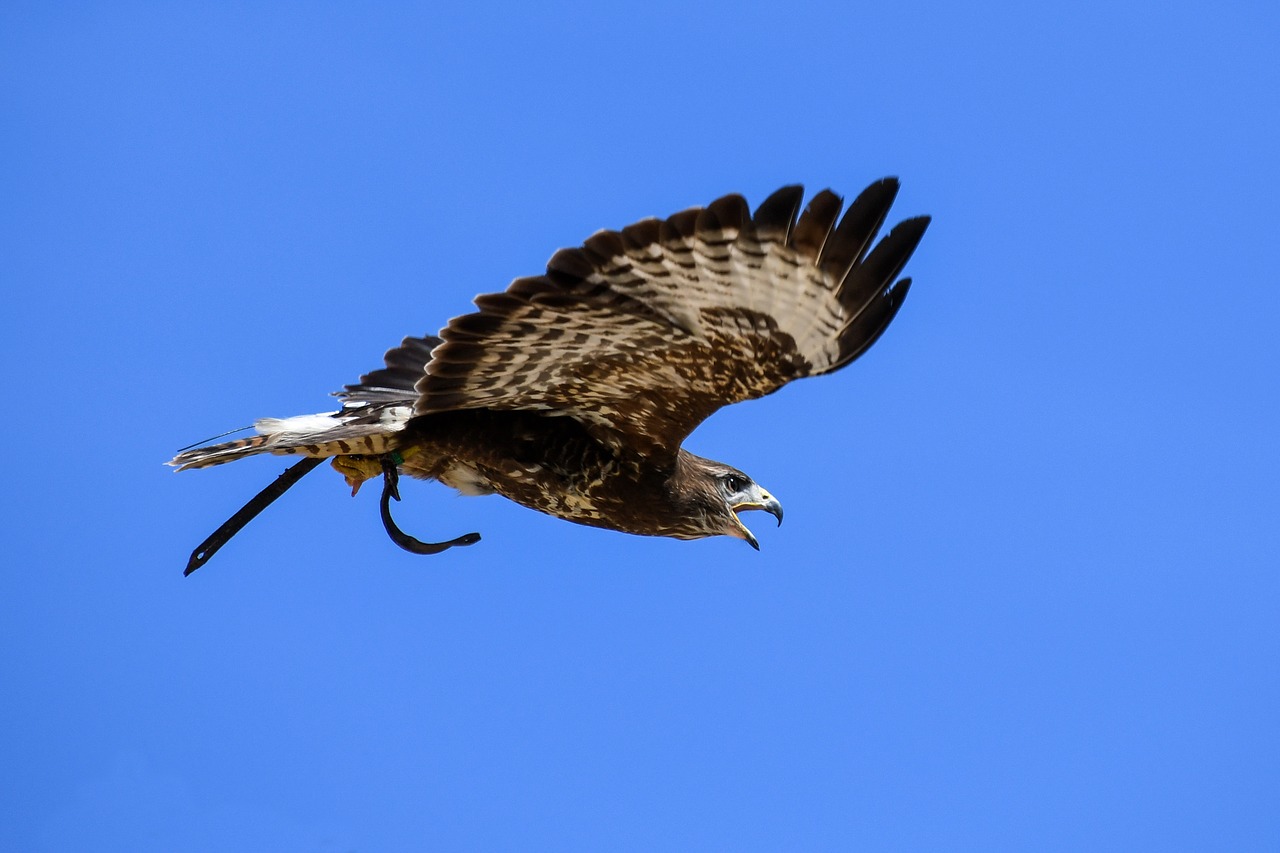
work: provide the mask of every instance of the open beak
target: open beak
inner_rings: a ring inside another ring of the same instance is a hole
[[[783,509],[780,503],[775,498],[762,488],[756,487],[748,500],[735,504],[731,508],[734,514],[734,520],[728,533],[747,542],[756,550],[760,550],[759,543],[749,529],[744,525],[739,517],[740,512],[751,510],[763,510],[774,516],[780,526],[783,519]]]

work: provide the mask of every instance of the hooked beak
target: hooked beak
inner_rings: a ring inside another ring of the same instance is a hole
[[[748,528],[741,521],[738,514],[748,510],[762,510],[768,512],[776,518],[779,527],[783,521],[783,509],[780,503],[775,498],[762,488],[756,487],[749,499],[732,506],[733,520],[728,534],[742,539],[758,551],[760,547],[758,541]]]

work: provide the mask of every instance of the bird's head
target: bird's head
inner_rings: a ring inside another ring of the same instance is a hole
[[[682,523],[675,537],[688,539],[727,535],[742,539],[759,551],[759,543],[739,517],[739,513],[749,510],[762,510],[772,514],[781,525],[784,511],[777,500],[742,471],[727,465],[698,457],[682,451],[676,475],[671,481]]]

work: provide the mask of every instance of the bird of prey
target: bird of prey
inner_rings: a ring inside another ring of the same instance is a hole
[[[910,278],[898,278],[929,224],[929,217],[906,218],[871,248],[899,189],[898,180],[886,177],[861,192],[840,217],[842,199],[828,189],[816,194],[802,210],[803,187],[787,186],[770,195],[752,214],[742,196],[729,194],[703,207],[593,235],[580,247],[555,252],[544,275],[516,279],[505,291],[476,297],[478,311],[451,319],[437,336],[409,337],[385,354],[385,365],[336,393],[342,407],[330,413],[257,421],[252,437],[184,450],[168,463],[180,470],[207,467],[262,453],[304,456],[192,552],[186,574],[204,564],[233,534],[310,470],[328,458],[355,492],[363,481],[382,476],[381,516],[392,541],[415,553],[433,553],[480,540],[475,532],[440,544],[422,542],[398,529],[388,510],[401,474],[443,483],[467,495],[496,493],[527,507],[577,523],[635,534],[690,539],[726,535],[760,546],[737,514],[760,509],[782,520],[781,504],[738,468],[688,453],[681,441],[721,406],[770,394],[795,379],[833,372],[865,353],[890,324],[908,292]]]

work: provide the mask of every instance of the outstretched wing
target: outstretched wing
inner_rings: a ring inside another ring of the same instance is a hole
[[[350,407],[361,404],[410,403],[416,399],[415,385],[422,377],[432,357],[432,350],[443,342],[439,337],[427,335],[422,337],[405,337],[400,345],[389,350],[384,355],[384,367],[362,375],[356,383],[344,386],[344,390],[333,394],[344,400],[344,406]]]
[[[791,380],[837,370],[863,353],[889,325],[908,291],[909,278],[894,283],[926,229],[928,217],[904,220],[868,253],[896,195],[899,183],[890,177],[873,184],[852,203],[837,226],[842,200],[829,190],[816,195],[796,220],[804,190],[796,185],[776,191],[751,215],[741,196],[728,195],[707,206],[593,235],[581,248],[561,250],[551,258],[545,275],[515,280],[506,292],[477,297],[478,312],[452,319],[417,386],[416,414],[475,408],[537,411],[576,418],[598,439],[617,448],[656,457],[674,454],[690,431],[722,405],[770,394]]]

